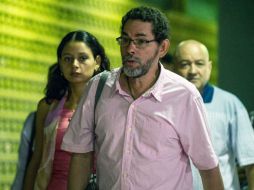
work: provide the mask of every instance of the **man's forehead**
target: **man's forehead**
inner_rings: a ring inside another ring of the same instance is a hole
[[[128,20],[123,28],[123,29],[122,33],[126,33],[126,34],[131,32],[136,34],[137,35],[147,35],[152,34],[152,24],[149,22],[144,22],[140,20]]]
[[[140,37],[145,36],[146,36],[148,35],[144,32],[138,32],[133,34],[136,36],[142,36]],[[124,31],[123,30],[122,35],[124,35],[128,36],[128,33]]]
[[[185,43],[184,43],[179,46],[178,47],[176,52],[176,56],[178,57],[189,56],[187,55],[194,57],[199,57],[205,59],[209,59],[209,54],[207,48],[202,44],[195,41],[190,41]]]

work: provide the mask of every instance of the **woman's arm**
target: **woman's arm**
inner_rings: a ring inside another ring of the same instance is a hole
[[[49,109],[49,105],[46,103],[44,99],[43,99],[39,101],[37,108],[37,112],[35,126],[35,148],[30,161],[28,165],[28,167],[26,171],[26,175],[25,176],[23,189],[28,190],[33,190],[34,188],[34,184],[39,166],[41,161],[43,146],[43,141],[44,125],[47,114]]]

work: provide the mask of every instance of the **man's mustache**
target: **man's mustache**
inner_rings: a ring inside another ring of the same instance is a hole
[[[131,55],[126,55],[128,56],[123,56],[122,61],[124,62],[131,61],[140,62],[139,58],[135,57]]]

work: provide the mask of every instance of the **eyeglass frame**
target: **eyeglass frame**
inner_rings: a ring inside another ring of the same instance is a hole
[[[146,45],[152,42],[158,42],[158,40],[156,39],[151,40],[147,40],[139,38],[135,39],[132,39],[128,37],[119,36],[121,37],[117,37],[116,40],[120,46],[124,47],[128,47],[131,43],[132,41],[133,43],[134,44],[136,48],[141,49],[145,47],[145,45]],[[121,44],[121,42],[123,38],[128,39],[128,43],[125,45]],[[139,45],[137,44],[137,40],[141,40],[143,41],[142,45]]]

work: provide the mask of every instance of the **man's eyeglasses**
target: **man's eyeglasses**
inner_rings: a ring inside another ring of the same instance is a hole
[[[125,47],[129,46],[132,41],[133,43],[135,46],[135,47],[140,49],[145,47],[145,46],[151,42],[158,41],[154,39],[152,40],[140,39],[142,38],[133,39],[125,37],[119,36],[121,37],[116,38],[117,41],[120,46]]]

